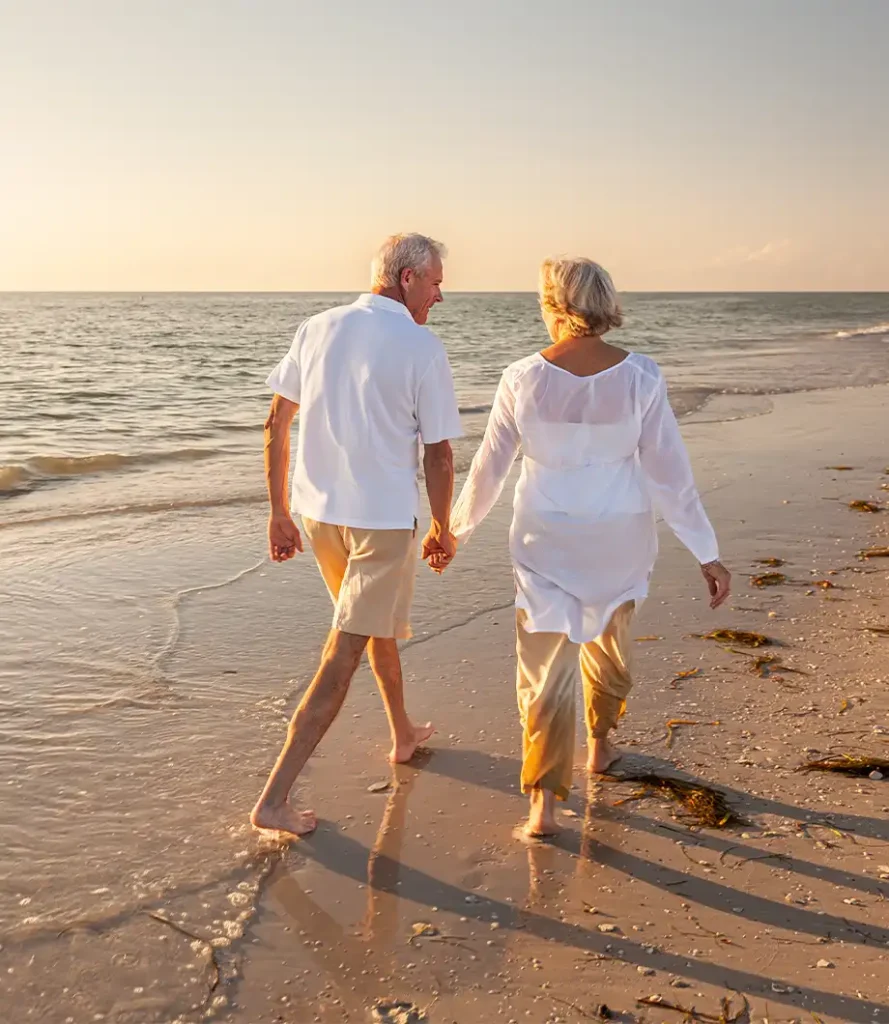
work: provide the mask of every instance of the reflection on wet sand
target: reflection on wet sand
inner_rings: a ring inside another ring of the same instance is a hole
[[[399,920],[398,898],[394,893],[398,887],[408,798],[413,790],[417,777],[417,771],[397,765],[393,771],[392,786],[373,848],[368,859],[367,909],[362,924],[364,939],[379,950],[392,949],[397,941]]]
[[[297,925],[297,934],[317,973],[325,977],[323,988],[335,990],[342,1009],[350,1013],[365,1013],[380,995],[380,984],[398,970],[397,946],[401,930],[398,889],[408,801],[417,777],[416,770],[395,765],[381,822],[367,860],[366,905],[357,929],[352,930],[319,905],[302,886],[293,872],[282,871],[269,890],[272,899]]]
[[[669,897],[667,906],[679,926],[705,909],[725,913],[744,899],[744,920],[761,922],[774,928],[861,944],[884,944],[889,936],[886,929],[870,924],[866,935],[835,914],[820,915],[748,892],[743,895],[724,881],[708,878],[639,854],[632,834],[637,815],[603,805],[598,784],[591,783],[585,803],[582,829],[566,828],[556,841],[513,847],[516,865],[525,860],[529,874],[524,906],[480,893],[448,880],[449,867],[424,870],[401,860],[408,797],[417,776],[412,773],[390,795],[372,850],[340,831],[325,829],[305,849],[320,870],[339,876],[345,894],[350,880],[369,889],[357,940],[302,892],[300,901],[288,900],[287,909],[314,941],[306,945],[330,990],[335,985],[344,1006],[367,1007],[384,995],[408,992],[418,1004],[440,995],[443,1006],[491,997],[499,1001],[511,990],[510,1011],[547,1000],[561,1005],[565,1001],[556,991],[545,994],[509,964],[531,963],[532,970],[544,969],[558,977],[563,970],[551,952],[580,953],[583,963],[602,961],[661,975],[754,995],[766,992],[773,1001],[812,1007],[843,1020],[864,1022],[887,1010],[884,1004],[851,998],[811,985],[792,988],[769,972],[769,964],[749,968],[717,945],[706,958],[697,958],[636,933],[634,925],[653,910],[652,900]],[[398,900],[436,914],[459,916],[468,934],[469,947],[435,943],[416,952],[422,975],[398,960],[398,951],[406,952],[409,929],[400,925]],[[589,891],[590,872],[602,899],[601,921],[610,926],[620,909],[620,926],[604,928],[578,910],[578,896]],[[497,951],[483,957],[482,937],[494,921],[498,932]],[[614,893],[632,883],[642,883],[629,902]],[[468,774],[488,785],[493,773],[468,772],[465,763],[456,774]],[[612,950],[608,930],[621,937],[617,957]],[[462,758],[478,761],[478,751],[463,751]],[[456,757],[441,759],[453,769]],[[676,827],[658,823],[661,829],[677,832]],[[571,876],[583,885],[576,892]],[[680,916],[684,900],[690,908]]]

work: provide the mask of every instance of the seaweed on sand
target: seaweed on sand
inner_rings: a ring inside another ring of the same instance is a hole
[[[845,754],[837,754],[821,759],[811,760],[798,767],[795,771],[802,772],[820,771],[833,772],[858,776],[868,776],[873,772],[877,772],[889,774],[889,759],[865,756],[856,756]]]
[[[678,726],[693,725],[705,725],[716,726],[721,724],[718,720],[709,722],[703,722],[695,720],[677,719],[671,719],[666,722],[666,743],[667,747],[672,747],[674,738],[674,731]]]
[[[678,804],[702,827],[720,828],[743,823],[726,802],[724,794],[708,786],[654,773],[622,774],[614,776],[620,782],[635,782],[644,788],[629,799],[640,799],[647,796],[660,795]],[[617,806],[626,801],[617,801]]]
[[[677,688],[676,684],[683,680],[698,677],[703,673],[699,666],[691,669],[685,670],[678,673],[674,676],[670,684],[671,688]]]
[[[778,572],[763,573],[765,574],[756,575],[751,578],[751,584],[758,587],[776,586],[784,583],[788,580],[785,574]]]
[[[785,564],[785,560],[777,557],[765,557],[767,558],[755,559],[753,563],[775,568],[779,567]]]
[[[762,678],[767,678],[773,673],[777,673],[786,672],[790,673],[808,675],[808,673],[803,670],[784,665],[780,657],[774,654],[764,654],[756,657],[752,662],[750,667],[752,672],[756,673]]]
[[[730,629],[717,629],[705,634],[691,634],[698,638],[714,640],[720,642],[732,642],[749,647],[756,647],[772,645],[776,642],[765,635],[753,632]]]
[[[740,1024],[748,1015],[750,1007],[746,997],[741,995],[743,1005],[738,1012],[733,1012],[732,1000],[725,997],[721,999],[719,1016],[669,1002],[659,995],[655,995],[637,999],[637,1005],[673,1011],[683,1014],[685,1022],[705,1022],[705,1024]]]
[[[165,925],[194,942],[202,943],[208,954],[208,963],[211,970],[211,975],[208,981],[208,989],[203,1006],[207,1003],[221,982],[221,970],[216,950],[211,940],[203,936],[189,930],[178,924],[165,915],[145,909],[144,913],[149,917]]]
[[[876,503],[857,498],[849,503],[849,508],[855,510],[871,513],[875,513],[881,511],[881,507]]]
[[[889,557],[889,547],[874,547],[872,548],[864,549],[858,552],[858,557],[864,559],[882,557]]]

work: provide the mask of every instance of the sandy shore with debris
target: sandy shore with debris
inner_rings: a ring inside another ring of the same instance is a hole
[[[361,670],[344,710],[298,788],[323,819],[315,837],[286,846],[256,836],[245,817],[279,748],[286,719],[311,676],[331,613],[327,596],[310,556],[278,568],[265,561],[262,506],[185,510],[166,515],[30,526],[0,534],[0,572],[12,617],[0,630],[17,645],[0,679],[4,747],[20,767],[4,781],[0,877],[0,1020],[5,1024],[191,1024],[209,1018],[240,1024],[368,1022],[379,1000],[399,1000],[426,1013],[378,1018],[465,1024],[591,1020],[673,1021],[693,1005],[701,1022],[725,1019],[781,1021],[889,1021],[889,782],[793,771],[807,758],[843,751],[889,758],[889,637],[864,627],[889,625],[889,561],[857,559],[859,548],[889,543],[889,514],[852,511],[849,500],[889,501],[885,442],[889,386],[759,397],[756,417],[725,422],[738,412],[738,396],[716,396],[682,423],[703,493],[737,583],[731,607],[711,614],[697,567],[668,536],[638,626],[637,682],[622,730],[626,773],[666,773],[720,787],[743,824],[722,829],[690,827],[673,804],[637,798],[638,784],[616,780],[586,784],[578,745],[576,787],[562,814],[565,834],[553,844],[526,845],[512,836],[527,807],[518,790],[520,736],[514,694],[512,586],[506,544],[510,502],[505,498],[442,580],[421,568],[414,619],[417,634],[403,652],[412,710],[440,729],[424,759],[389,773],[385,718],[370,674]],[[763,649],[784,663],[752,667],[760,652],[693,637],[720,627],[762,632],[782,645]],[[750,576],[773,570],[787,576],[778,586],[756,588]],[[774,570],[756,560],[782,558]]]
[[[384,767],[385,730],[370,679],[364,672],[302,788],[323,819],[315,837],[292,845],[272,868],[242,949],[242,974],[218,1012],[237,1023],[365,1021],[379,999],[413,1004],[435,1024],[498,1021],[682,1021],[678,1007],[696,1008],[698,1021],[731,1019],[769,1021],[889,1021],[889,781],[793,771],[806,759],[839,751],[889,758],[889,638],[863,627],[889,625],[886,562],[856,558],[859,549],[887,542],[888,515],[850,511],[852,498],[885,502],[887,387],[778,396],[770,416],[714,424],[706,410],[683,425],[726,561],[736,573],[732,607],[711,614],[695,565],[667,536],[650,597],[641,614],[637,633],[658,638],[637,643],[637,683],[621,733],[626,750],[622,772],[666,772],[719,787],[744,824],[722,829],[692,827],[673,806],[656,798],[632,799],[640,787],[620,780],[586,783],[578,745],[576,787],[562,815],[564,835],[553,843],[527,845],[511,835],[526,806],[517,789],[519,737],[513,694],[511,588],[505,556],[505,500],[444,580],[423,584],[421,608],[466,594],[467,618],[436,634],[434,614],[404,655],[419,714],[432,713],[440,732],[424,760],[391,773]],[[782,645],[768,648],[787,668],[753,669],[757,653],[693,637],[719,627],[763,632]],[[783,559],[784,584],[759,589],[750,582],[764,558]],[[668,719],[699,722],[677,727],[668,746]]]

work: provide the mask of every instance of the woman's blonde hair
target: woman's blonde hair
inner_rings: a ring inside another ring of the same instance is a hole
[[[550,315],[554,323],[555,334],[560,338],[600,335],[622,325],[622,313],[618,297],[611,278],[605,269],[591,260],[584,258],[548,259],[541,265],[539,280],[539,297],[542,310]]]

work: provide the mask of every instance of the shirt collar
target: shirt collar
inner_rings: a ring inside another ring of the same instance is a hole
[[[409,318],[413,323],[413,316],[404,304],[384,296],[373,293],[362,293],[354,304],[401,313]]]

